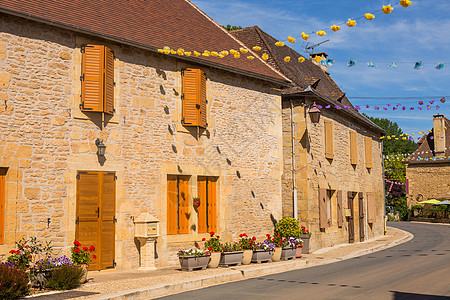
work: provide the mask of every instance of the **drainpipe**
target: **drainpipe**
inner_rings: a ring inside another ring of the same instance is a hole
[[[294,123],[293,119],[294,115],[293,110],[294,108],[292,99],[290,99],[291,109],[291,133],[292,151],[291,155],[292,161],[292,171],[293,191],[293,218],[298,219],[297,198],[297,190],[295,181],[296,177],[295,166],[295,153],[294,149],[295,145],[294,132]]]

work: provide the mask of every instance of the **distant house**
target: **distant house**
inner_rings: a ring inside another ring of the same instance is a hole
[[[419,146],[417,150],[409,156],[406,162],[406,188],[408,207],[416,204],[421,201],[431,199],[446,200],[450,200],[450,121],[442,115],[435,115],[433,118],[433,127],[429,134],[423,136],[418,142]]]
[[[246,47],[187,0],[157,1],[93,1],[3,0],[0,4],[0,262],[21,237],[37,237],[42,240],[52,240],[55,248],[66,255],[76,238],[84,245],[95,245],[97,259],[90,264],[90,270],[138,268],[141,245],[135,223],[152,220],[139,234],[155,234],[156,253],[151,257],[157,267],[177,262],[176,251],[191,247],[215,230],[224,240],[231,240],[243,232],[262,237],[273,230],[273,220],[282,218],[281,206],[283,162],[281,96],[280,89],[290,86],[290,80],[260,59],[205,56],[196,56],[195,52],[236,49]],[[174,50],[171,54],[160,53],[165,45]],[[193,197],[200,197],[200,207],[194,207]],[[140,254],[146,259],[151,255],[144,251]]]
[[[282,108],[283,120],[283,217],[295,217],[313,232],[311,244],[311,250],[346,242],[362,241],[384,233],[384,213],[382,151],[380,138],[385,132],[357,111],[331,78],[324,63],[328,56],[324,53],[315,53],[310,55],[310,59],[299,63],[300,54],[287,46],[279,47],[275,46],[276,39],[255,26],[231,32],[249,47],[256,46],[262,47],[257,55],[268,54],[268,63],[294,82],[295,86],[282,90],[283,104]],[[314,103],[320,106],[320,118],[317,123],[313,122],[311,112]],[[290,57],[290,62],[285,62],[286,57]]]

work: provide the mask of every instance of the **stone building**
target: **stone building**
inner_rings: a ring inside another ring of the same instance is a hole
[[[450,200],[450,121],[442,115],[435,115],[433,119],[433,129],[426,135],[422,136],[418,143],[419,145],[418,149],[407,158],[406,165],[406,189],[408,208],[421,201],[431,199],[446,200]]]
[[[0,3],[0,261],[21,237],[37,237],[41,240],[51,240],[55,249],[66,255],[75,238],[85,245],[95,245],[98,259],[89,265],[92,270],[109,268],[132,269],[139,267],[139,253],[142,241],[136,238],[135,221],[156,221],[156,254],[149,254],[157,267],[175,263],[178,249],[190,247],[214,230],[226,240],[234,239],[243,231],[261,237],[273,231],[273,220],[282,217],[281,203],[283,163],[281,97],[280,89],[290,84],[286,77],[259,58],[249,61],[244,54],[239,59],[232,56],[215,57],[214,53],[197,56],[197,52],[238,49],[244,46],[187,0],[159,1],[90,1],[6,0]],[[164,45],[176,50],[170,54],[161,53]],[[200,197],[200,207],[193,207],[193,197]]]
[[[268,63],[294,82],[296,86],[282,90],[283,106],[283,188],[282,192],[283,216],[298,218],[301,224],[309,228],[312,233],[310,244],[312,250],[347,242],[361,241],[384,234],[384,209],[382,151],[380,139],[384,131],[362,115],[356,110],[331,78],[324,63],[328,56],[324,53],[311,54],[310,60],[304,58],[290,47],[275,47],[276,40],[256,26],[235,31],[231,33],[249,47],[256,46],[262,47],[258,54],[268,53]],[[315,102],[320,108],[320,117],[318,122],[313,122],[312,112]],[[286,57],[290,58],[289,62],[285,61]]]

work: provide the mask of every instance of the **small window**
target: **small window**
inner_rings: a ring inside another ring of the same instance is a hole
[[[329,120],[325,120],[324,124],[325,126],[325,157],[328,159],[333,159],[334,157],[333,132],[333,122]]]
[[[213,231],[217,233],[217,196],[216,198],[217,188],[216,184],[217,182],[217,177],[209,177],[199,176],[197,181],[198,185],[198,196],[200,199],[200,204],[198,207],[198,233],[205,233]]]
[[[207,111],[206,88],[206,76],[204,72],[199,69],[188,68],[182,70],[181,75],[182,73],[182,124],[185,126],[193,126],[207,128]]]
[[[189,200],[189,176],[173,176],[169,175],[167,181],[167,234],[185,234],[189,233],[189,219],[190,215]]]
[[[350,161],[352,165],[356,165],[357,163],[357,135],[356,131],[350,131]]]
[[[373,163],[372,144],[372,138],[368,137],[365,137],[365,152],[366,168],[370,169],[373,167]]]
[[[112,50],[105,46],[101,45],[87,45],[82,47],[82,73],[81,77],[82,85],[81,103],[80,107],[82,111],[91,112],[102,112],[110,114],[114,114],[114,54]]]

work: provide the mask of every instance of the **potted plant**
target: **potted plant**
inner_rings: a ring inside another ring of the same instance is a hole
[[[275,233],[280,235],[285,238],[301,238],[300,233],[301,235],[301,229],[299,225],[299,221],[297,219],[287,217],[289,218],[284,218],[279,221],[275,226]],[[297,257],[301,257],[301,253],[302,249],[297,249],[298,255],[295,256]],[[298,244],[300,245],[297,245],[298,248],[302,247],[302,245]]]
[[[199,209],[198,208],[200,205],[200,198],[198,197],[194,197],[193,200],[193,205],[195,209]]]
[[[241,265],[243,256],[243,252],[242,248],[238,243],[234,242],[235,243],[226,243],[222,245],[222,250],[221,257],[219,265],[224,266]]]
[[[181,250],[177,253],[182,270],[192,271],[195,269],[200,269],[205,270],[210,260],[210,253],[206,250],[202,250],[198,248],[193,248],[186,250]]]
[[[202,241],[205,241],[204,246],[205,250],[208,250],[211,254],[211,259],[208,265],[208,268],[217,268],[219,264],[221,256],[222,247],[220,241],[220,237],[217,235],[215,235],[215,232],[210,232],[210,239],[206,240],[206,238],[203,238]]]
[[[280,261],[281,256],[282,252],[283,242],[282,237],[278,234],[271,238],[270,234],[266,234],[267,240],[271,240],[273,243],[275,247],[274,248],[272,259],[272,261],[276,262]]]
[[[301,226],[300,229],[300,237],[303,242],[303,253],[308,254],[309,252],[310,238],[312,233],[311,233],[303,226]]]
[[[253,252],[255,242],[256,238],[254,237],[249,239],[248,234],[244,233],[239,235],[240,239],[239,244],[243,250],[243,254],[242,263],[244,265],[246,265],[250,264]]]
[[[281,256],[281,260],[288,260],[293,259],[297,257],[296,253],[300,248],[300,256],[301,258],[302,240],[298,238],[291,237],[289,238],[284,238],[283,241],[283,246]]]
[[[267,239],[260,243],[256,243],[254,248],[252,257],[251,262],[255,263],[270,262],[272,261],[272,254],[275,247],[273,241]]]
[[[87,282],[87,276],[88,266],[92,259],[96,259],[96,254],[92,255],[91,253],[95,250],[95,246],[91,245],[89,248],[85,246],[86,247],[81,248],[81,243],[76,240],[73,243],[74,246],[71,249],[71,258],[74,264],[78,265],[82,268],[84,272],[81,280],[81,284]]]

